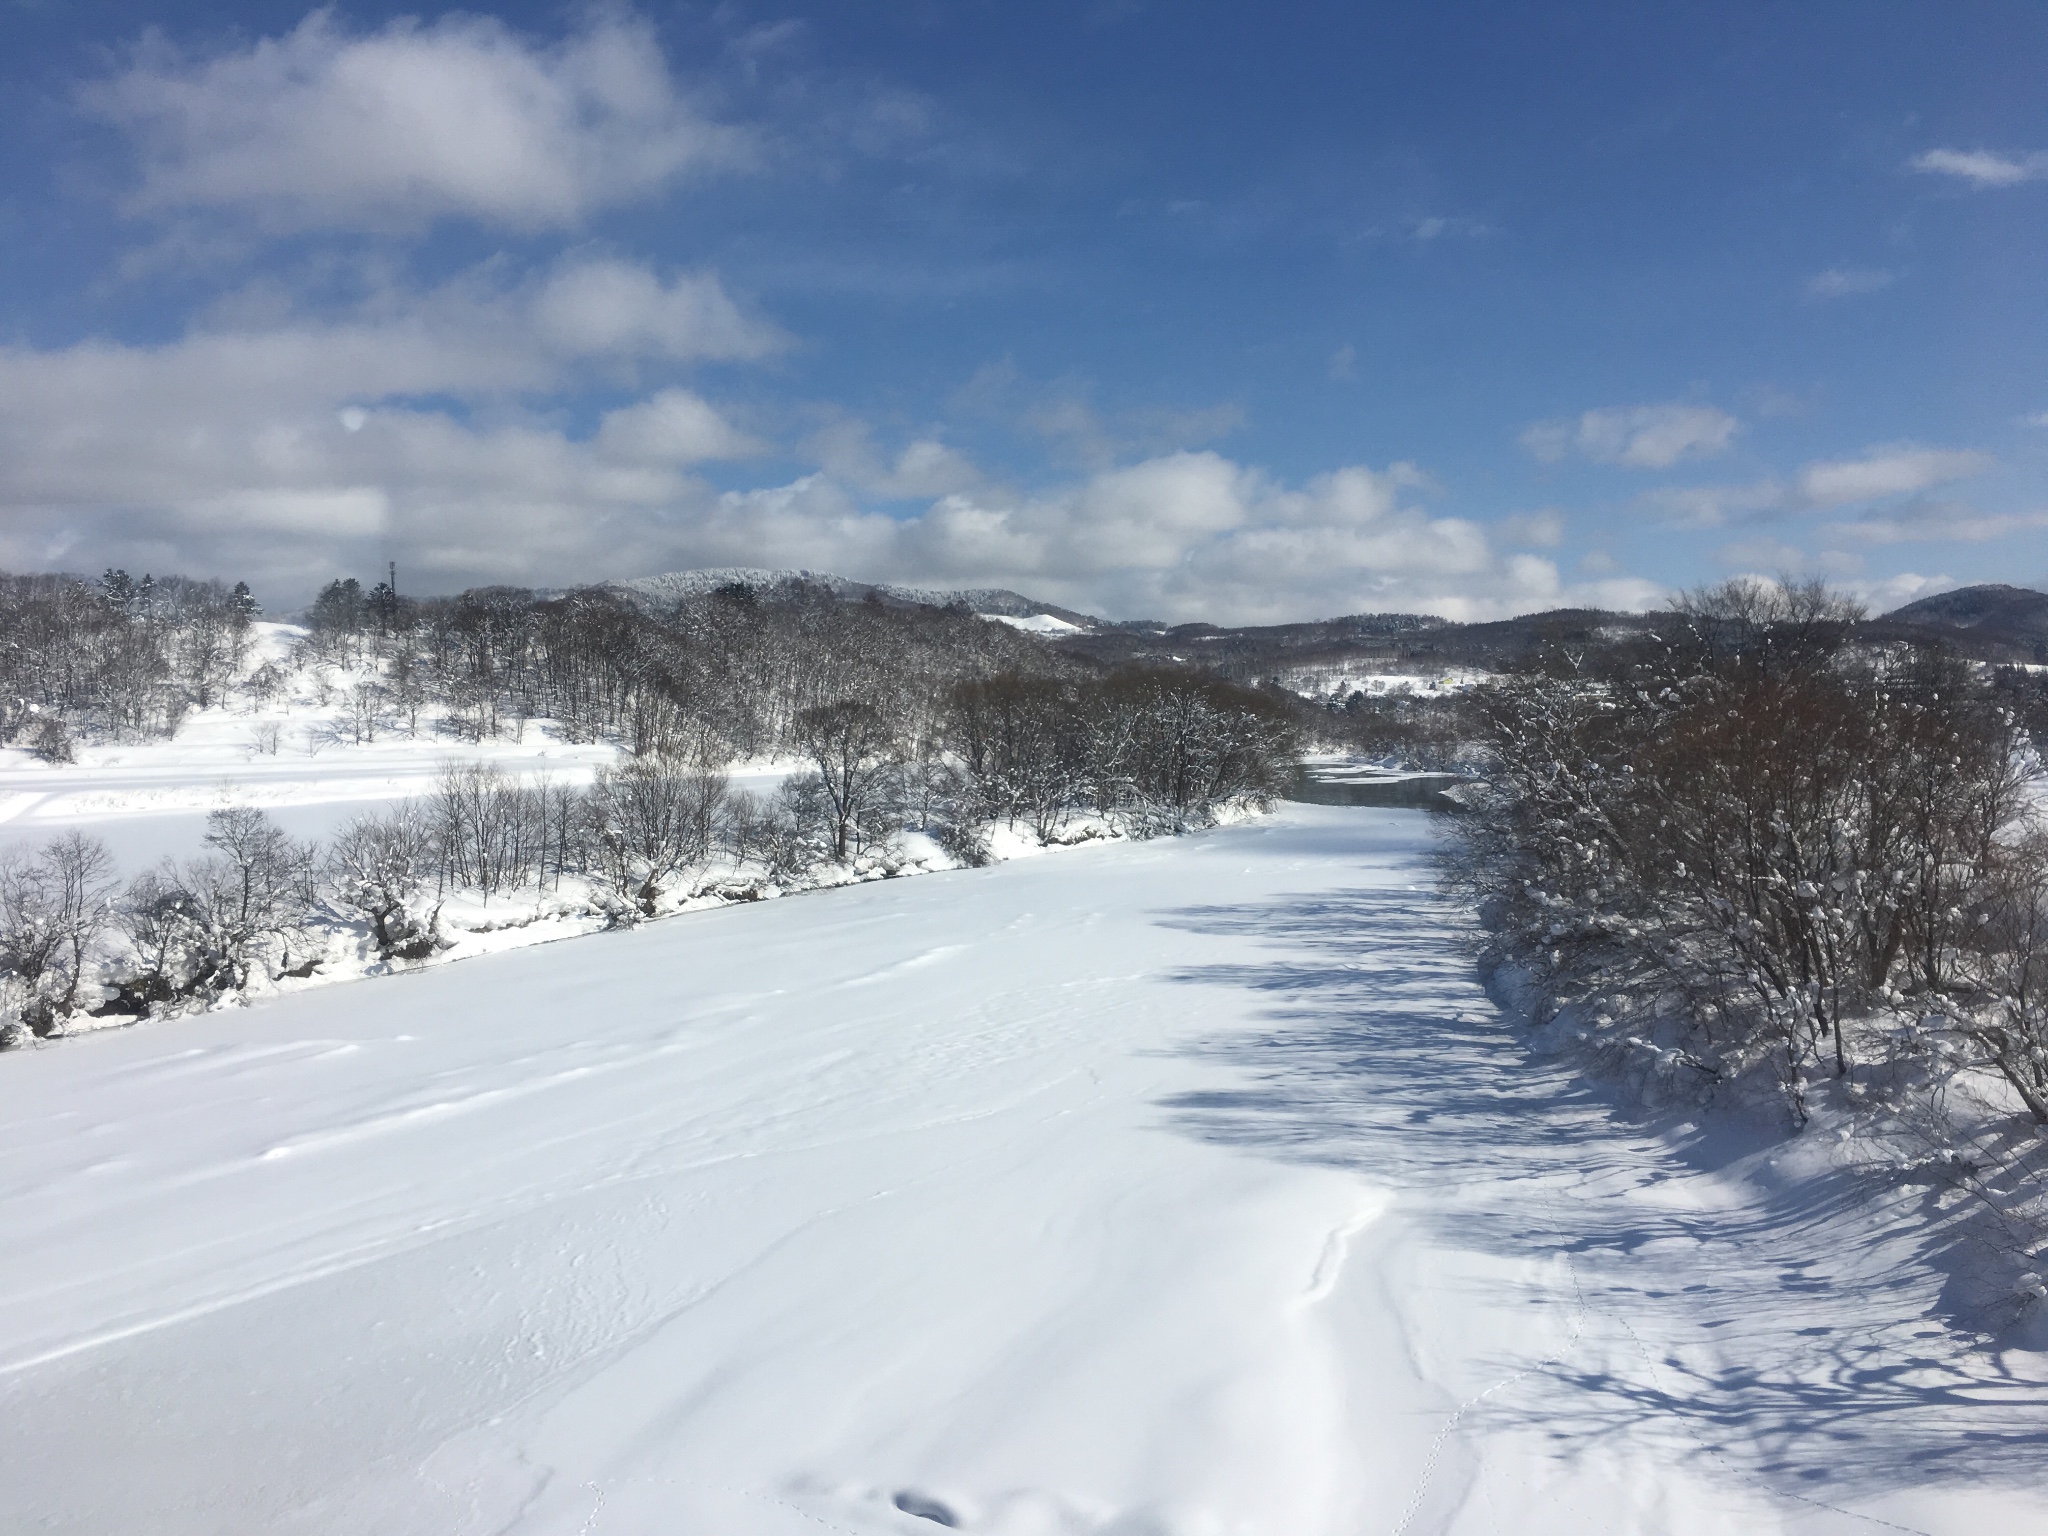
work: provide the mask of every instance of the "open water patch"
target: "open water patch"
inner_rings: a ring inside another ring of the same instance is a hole
[[[1348,766],[1305,765],[1297,769],[1282,798],[1308,804],[1381,808],[1404,808],[1447,813],[1461,811],[1463,807],[1450,791],[1471,781],[1459,774],[1392,774]]]

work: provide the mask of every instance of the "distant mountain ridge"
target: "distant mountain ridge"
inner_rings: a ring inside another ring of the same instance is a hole
[[[1983,660],[2037,663],[2048,662],[2048,593],[1996,582],[1963,587],[1916,600],[1886,614],[1872,623],[1881,632],[1887,629],[1940,638],[1968,654]]]
[[[859,581],[815,570],[718,566],[605,583],[639,599],[660,602],[701,595],[731,585],[766,589],[791,580],[826,589],[843,601],[877,600],[894,605],[965,606],[977,614],[1016,621],[1047,615],[1077,629],[1047,634],[1050,642],[1105,663],[1174,661],[1196,662],[1234,676],[1255,679],[1280,668],[1351,661],[1423,668],[1457,666],[1500,667],[1548,645],[1596,646],[1669,623],[1669,615],[1566,608],[1473,624],[1423,614],[1373,613],[1280,625],[1230,626],[1107,620],[1001,588],[946,589]],[[2006,584],[1979,584],[1924,597],[1867,622],[1870,639],[1938,639],[1976,660],[2048,663],[2048,593]]]
[[[611,587],[656,600],[673,600],[700,595],[729,586],[765,588],[793,580],[824,589],[845,601],[861,601],[873,596],[885,602],[940,607],[963,605],[981,615],[1024,619],[1046,614],[1085,629],[1108,627],[1108,620],[1033,599],[1006,588],[941,589],[857,581],[834,574],[803,569],[775,569],[744,567],[721,567],[679,571],[605,583]]]
[[[2048,634],[2048,593],[2006,584],[1984,584],[1955,589],[1917,600],[1883,615],[1887,620],[1944,625],[1958,628],[1999,627]]]

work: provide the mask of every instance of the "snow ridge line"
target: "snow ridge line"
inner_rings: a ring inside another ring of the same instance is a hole
[[[385,1239],[342,1254],[329,1261],[140,1321],[73,1340],[20,1359],[0,1363],[1,1380],[65,1358],[167,1328],[358,1268],[400,1244],[398,1239]]]
[[[1304,1310],[1325,1300],[1334,1292],[1348,1259],[1351,1239],[1376,1221],[1387,1210],[1387,1201],[1381,1200],[1329,1232],[1312,1272],[1309,1285],[1291,1304],[1293,1310]]]

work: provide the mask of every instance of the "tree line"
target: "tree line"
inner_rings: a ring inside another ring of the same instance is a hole
[[[382,583],[367,592],[351,579],[324,587],[307,615],[306,661],[356,675],[368,729],[415,731],[428,711],[447,729],[474,741],[517,732],[526,720],[546,717],[570,741],[614,741],[637,754],[661,752],[742,758],[793,754],[802,711],[848,699],[865,700],[909,740],[933,737],[955,681],[1007,672],[1047,675],[1081,671],[1032,638],[958,608],[844,602],[823,587],[794,578],[757,586],[740,583],[662,603],[610,586],[549,594],[499,586],[422,600],[397,597]]]

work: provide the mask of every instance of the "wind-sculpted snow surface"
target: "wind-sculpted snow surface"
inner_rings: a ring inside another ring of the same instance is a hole
[[[758,904],[91,1039],[13,1060],[0,1089],[0,1529],[65,1532],[749,1533],[974,1531],[1012,1536],[1297,1536],[1365,1532],[1969,1532],[2028,1529],[2039,1520],[2048,1402],[2030,1355],[1973,1352],[1928,1319],[1940,1281],[1885,1232],[1883,1202],[1845,1170],[1795,1210],[1769,1186],[1770,1156],[1632,1129],[1562,1071],[1530,1062],[1477,986],[1452,913],[1431,893],[1420,815],[1293,806],[1249,826]]]

